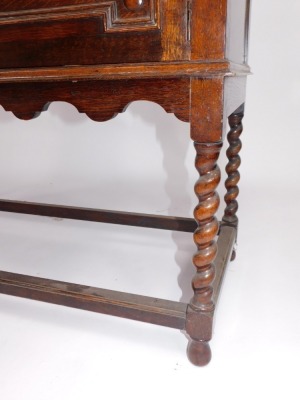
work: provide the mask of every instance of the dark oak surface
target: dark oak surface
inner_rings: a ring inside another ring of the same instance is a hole
[[[246,78],[249,73],[247,62],[247,52],[250,0],[23,0],[1,0],[0,5],[0,105],[23,120],[35,118],[54,101],[67,101],[96,121],[105,121],[124,111],[132,101],[147,100],[160,104],[166,111],[174,114],[182,121],[189,122],[196,151],[196,168],[200,176],[194,187],[199,201],[194,213],[195,219],[126,213],[114,211],[0,200],[0,211],[64,217],[85,220],[193,232],[197,250],[193,258],[195,273],[192,283],[194,295],[188,304],[111,291],[4,272],[0,272],[0,292],[4,293],[158,324],[185,330],[189,337],[188,356],[192,364],[204,366],[210,361],[211,353],[208,342],[211,338],[214,313],[227,265],[233,255],[237,232],[237,203],[240,160],[239,156],[245,95]],[[220,170],[217,164],[223,141],[228,116],[230,126],[226,189],[226,208],[220,227],[215,215],[220,204],[217,189],[220,179]]]
[[[80,285],[66,282],[56,281],[0,271],[0,292],[7,294],[12,294],[19,297],[29,298],[42,301],[70,307],[132,319],[154,324],[162,325],[174,328],[181,329],[185,329],[185,319],[187,304],[149,297]]]
[[[175,217],[169,216],[155,215],[127,212],[95,209],[70,206],[66,206],[25,202],[12,201],[0,199],[0,211],[52,217],[85,221],[89,221],[116,224],[136,226],[150,228],[154,228],[185,232],[194,232],[197,226],[196,221],[192,218]]]
[[[38,82],[2,84],[0,92],[0,104],[8,111],[12,111],[18,117],[22,119],[29,119],[37,117],[41,111],[45,111],[52,101],[65,101],[72,104],[81,112],[85,113],[92,119],[98,121],[104,121],[112,118],[119,113],[124,111],[129,104],[137,99],[143,100],[147,100],[159,103],[166,111],[175,113],[180,120],[189,121],[189,89],[188,80],[182,79],[148,80],[142,80],[123,80],[116,82],[114,80],[92,81],[75,81],[65,80],[62,82]]]
[[[182,60],[221,60],[226,56],[234,62],[242,63],[245,58],[245,47],[240,43],[244,43],[247,35],[248,8],[249,0],[215,0],[213,5],[211,0],[148,0],[127,2],[123,0],[100,0],[18,1],[2,0],[0,7],[0,54],[5,54],[5,57],[0,57],[0,68],[34,67],[138,62]]]

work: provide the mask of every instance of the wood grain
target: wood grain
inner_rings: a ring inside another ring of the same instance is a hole
[[[36,117],[54,101],[64,101],[74,105],[78,110],[96,121],[105,121],[124,111],[132,101],[143,100],[155,102],[183,121],[190,122],[192,139],[196,149],[196,167],[200,177],[195,186],[198,203],[195,209],[195,222],[189,218],[166,217],[114,211],[0,200],[0,210],[14,212],[155,228],[188,231],[195,229],[194,238],[197,248],[193,261],[196,271],[192,281],[194,295],[188,304],[158,299],[8,273],[0,271],[0,292],[12,295],[114,315],[186,330],[189,337],[188,356],[193,365],[206,365],[212,356],[208,342],[211,338],[215,305],[219,297],[221,285],[236,239],[239,153],[242,114],[239,106],[245,102],[245,78],[250,72],[247,63],[247,52],[250,0],[8,0],[0,0],[0,104],[19,118],[26,120]],[[216,191],[220,178],[220,171],[217,164],[226,117],[237,109],[229,120],[230,125],[227,173],[228,173],[225,215],[221,225],[218,248],[215,240],[219,227],[215,214],[219,205],[219,199]]]
[[[17,68],[68,65],[85,65],[107,63],[150,61],[161,61],[162,51],[160,27],[160,0],[145,0],[141,6],[135,9],[127,8],[122,0],[116,0],[106,1],[102,0],[85,2],[64,0],[60,2],[49,2],[33,1],[27,2],[18,8],[14,2],[5,1],[0,3],[0,68]]]
[[[224,80],[220,78],[210,79],[192,79],[191,84],[191,138],[196,142],[202,143],[213,142],[218,142],[222,140],[223,132],[223,112],[224,108],[223,103],[223,90]]]
[[[215,307],[213,299],[213,283],[215,276],[215,269],[214,262],[217,252],[217,245],[215,240],[217,235],[219,226],[215,215],[219,206],[219,197],[216,189],[220,181],[220,170],[217,164],[218,157],[223,143],[195,143],[196,155],[196,160],[195,164],[200,176],[195,185],[195,192],[198,198],[199,202],[194,211],[194,216],[198,226],[194,234],[194,241],[197,246],[197,251],[193,258],[193,263],[196,269],[196,273],[192,281],[194,295],[191,299],[188,306],[186,331],[190,338],[188,349],[188,356],[190,361],[195,365],[202,366],[207,364],[210,360],[211,354],[208,342],[211,338],[212,332],[212,320]]]
[[[96,121],[103,121],[111,119],[119,113],[123,112],[131,102],[139,100],[145,100],[154,102],[160,105],[168,112],[173,113],[182,121],[189,121],[190,113],[189,100],[190,96],[188,79],[144,79],[140,80],[130,80],[112,81],[108,80],[98,81],[83,81],[47,82],[9,83],[1,84],[0,97],[0,104],[8,111],[12,111],[18,118],[27,120],[37,117],[41,112],[46,110],[52,101],[64,101],[74,105],[80,112],[85,113],[92,119]]]
[[[107,80],[155,78],[156,77],[162,78],[201,77],[205,78],[218,77],[223,78],[224,76],[228,77],[245,76],[249,73],[249,68],[238,65],[232,64],[226,61],[213,61],[209,62],[193,61],[191,62],[170,62],[113,64],[84,66],[75,66],[43,68],[4,69],[0,70],[0,84],[4,82],[13,82],[48,81],[79,80]],[[233,87],[228,97],[232,97],[235,87]]]
[[[211,0],[205,0],[197,1],[192,1],[192,15],[191,22],[192,20],[191,37],[191,59],[224,59],[225,57],[226,18],[227,10],[227,0],[214,0],[213,5]]]
[[[158,28],[157,18],[159,13],[159,0],[147,0],[147,4],[141,3],[133,7],[131,2],[131,7],[127,6],[124,8],[122,0],[112,0],[108,1],[104,0],[100,0],[82,4],[74,4],[64,5],[63,1],[59,6],[43,7],[34,8],[34,1],[31,9],[14,11],[5,11],[0,12],[0,26],[11,26],[15,27],[15,32],[24,32],[26,24],[39,24],[40,34],[43,34],[43,23],[68,21],[75,20],[86,20],[97,19],[99,24],[103,24],[102,32],[114,32],[137,31]],[[134,10],[134,12],[128,12],[128,10]]]

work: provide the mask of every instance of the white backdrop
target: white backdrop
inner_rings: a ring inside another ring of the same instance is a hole
[[[180,398],[186,389],[191,397],[197,389],[196,378],[207,398],[215,399],[228,394],[233,399],[271,398],[275,394],[291,399],[299,398],[296,373],[300,351],[300,272],[297,254],[300,194],[299,187],[300,71],[300,1],[253,0],[250,39],[250,64],[254,75],[249,77],[244,125],[240,194],[240,234],[237,260],[230,266],[218,312],[215,335],[212,343],[213,361],[207,368],[199,370],[190,366],[185,357],[186,337],[175,331],[57,307],[0,295],[1,344],[0,371],[1,390],[5,399],[80,399],[102,395],[107,399],[127,394],[134,398],[157,396],[156,385],[149,386],[148,379],[161,383],[161,389],[174,398]],[[29,122],[22,122],[0,108],[1,133],[0,162],[1,197],[14,199],[172,215],[190,215],[196,203],[193,188],[197,175],[193,165],[194,151],[189,135],[189,126],[168,114],[158,105],[145,102],[131,104],[127,112],[106,123],[94,123],[69,104],[55,103],[37,119]],[[194,272],[190,260],[194,247],[189,235],[147,231],[134,228],[102,226],[96,224],[3,214],[1,218],[1,269],[174,299],[188,300],[190,294],[189,281]],[[225,166],[224,154],[219,164]]]

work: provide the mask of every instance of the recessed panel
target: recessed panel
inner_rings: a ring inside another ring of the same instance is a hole
[[[45,1],[40,0],[32,1],[14,1],[2,0],[0,4],[0,68],[36,67],[43,66],[109,63],[148,61],[159,61],[161,57],[160,0],[111,0],[85,1],[81,0]]]

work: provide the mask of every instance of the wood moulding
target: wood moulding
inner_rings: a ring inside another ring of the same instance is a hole
[[[166,62],[121,64],[82,66],[71,66],[63,67],[41,68],[3,69],[0,72],[0,83],[19,82],[36,82],[41,81],[46,82],[82,80],[113,80],[136,79],[146,79],[160,77],[166,78],[195,77],[200,77],[207,78],[219,76],[241,76],[248,75],[250,71],[248,66],[231,63],[225,60],[213,61],[174,62]]]
[[[10,11],[0,12],[0,26],[16,26],[24,24],[50,22],[54,22],[86,19],[91,18],[99,18],[99,22],[103,21],[103,31],[107,33],[114,32],[138,31],[147,29],[159,29],[159,0],[148,0],[140,3],[140,6],[132,7],[129,5],[137,2],[124,2],[124,0],[100,0],[96,1],[89,1],[83,4],[78,4],[41,8],[36,8],[14,11]]]
[[[185,122],[190,122],[190,93],[191,79],[195,78],[208,81],[215,79],[222,79],[227,76],[244,75],[248,74],[248,67],[233,65],[224,60],[212,62],[168,62],[139,64],[79,66],[40,68],[9,69],[0,71],[0,104],[7,111],[11,111],[20,119],[28,120],[37,117],[42,111],[46,111],[50,104],[55,101],[63,101],[72,104],[79,112],[84,113],[94,121],[106,121],[123,112],[132,101],[145,100],[159,104],[166,112],[175,114],[177,118]],[[200,91],[199,95],[202,100],[207,93]]]

